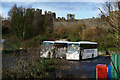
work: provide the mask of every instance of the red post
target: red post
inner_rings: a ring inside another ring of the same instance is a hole
[[[107,65],[105,64],[98,64],[96,67],[96,71],[95,76],[96,80],[101,79],[107,79]]]

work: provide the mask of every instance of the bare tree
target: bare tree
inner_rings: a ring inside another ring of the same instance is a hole
[[[116,44],[115,42],[116,46],[116,47],[120,48],[120,44],[119,46],[120,42],[120,24],[119,26],[120,22],[120,2],[106,2],[106,4],[104,8],[105,8],[104,11],[99,8],[100,12],[101,10],[102,15],[105,15],[107,17],[105,19],[107,23],[111,26],[112,30],[116,31],[115,32],[115,36],[113,36],[116,40]]]

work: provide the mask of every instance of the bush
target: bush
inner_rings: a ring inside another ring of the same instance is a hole
[[[17,50],[21,48],[22,46],[23,48],[23,40],[20,38],[15,37],[17,36],[13,36],[5,38],[5,41],[3,45],[5,46],[3,46],[5,50],[6,49],[16,49],[14,50],[18,49]]]
[[[7,66],[3,65],[3,76],[2,74],[3,79],[5,78],[9,78],[13,79],[18,78],[41,78],[39,79],[44,78],[55,78],[56,76],[56,74],[60,74],[61,76],[61,73],[56,73],[56,70],[61,70],[65,69],[60,67],[62,66],[66,66],[67,68],[67,64],[66,61],[65,61],[58,59],[47,59],[43,58],[39,59],[38,58],[36,59],[32,58],[34,57],[26,58],[28,56],[22,56],[20,59],[20,60],[15,61],[18,62],[13,65],[15,66],[9,67],[5,67]],[[26,54],[29,55],[31,54]]]
[[[3,69],[3,78],[13,78],[11,79],[16,78],[42,78],[43,77],[44,78],[51,77],[51,74],[55,69],[54,61],[52,59],[48,61],[43,58],[39,61],[37,61],[32,64],[32,66],[28,61],[27,64],[20,64],[23,63],[19,61],[17,64],[19,65],[16,65],[12,68],[8,68],[4,66]]]
[[[40,42],[46,40],[46,36],[44,35],[39,35],[37,36],[32,38],[28,40],[28,47],[37,47],[42,43]]]
[[[108,48],[109,51],[113,51],[120,52],[120,49],[115,47]]]

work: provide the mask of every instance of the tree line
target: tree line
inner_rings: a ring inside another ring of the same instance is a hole
[[[17,6],[16,4],[13,6],[12,7],[8,13],[9,19],[8,19],[10,27],[11,27],[11,30],[9,32],[13,34],[11,35],[14,35],[20,38],[22,38],[26,39],[37,35],[44,34],[45,34],[45,30],[47,29],[44,29],[48,27],[48,23],[47,18],[42,19],[44,18],[39,19],[39,15],[36,16],[38,16],[37,20],[34,15],[35,15],[35,11],[31,8],[27,8],[27,9],[21,6]],[[4,34],[5,30],[7,30],[5,25],[4,27],[3,25],[3,32]]]
[[[26,40],[25,45],[34,46],[32,45],[36,46],[38,45],[40,41],[47,40],[65,39],[69,40],[70,41],[94,41],[98,43],[98,46],[99,50],[105,50],[109,48],[115,48],[120,49],[120,29],[119,25],[120,13],[120,7],[119,2],[115,2],[117,3],[105,3],[107,4],[103,7],[106,8],[106,13],[108,12],[108,14],[103,13],[105,11],[103,11],[99,8],[100,12],[101,10],[101,15],[103,15],[106,17],[102,20],[101,18],[100,20],[101,24],[103,21],[103,25],[105,23],[111,28],[106,29],[99,26],[101,25],[96,25],[91,28],[92,27],[87,27],[86,29],[86,25],[85,23],[72,27],[56,27],[52,29],[49,26],[48,22],[47,17],[44,17],[44,19],[35,18],[35,14],[31,7],[27,9],[26,9],[21,6],[14,5],[10,10],[8,13],[8,14],[10,18],[8,20],[11,22],[9,23],[11,27],[10,32],[12,35],[17,37],[18,38],[17,42],[18,41],[21,39],[22,39]],[[9,31],[5,33],[7,30],[6,26],[3,26],[2,30],[3,30],[5,37]],[[116,10],[112,10],[111,7],[116,8]],[[117,5],[118,6],[113,6],[109,4]],[[113,16],[113,15],[117,15],[118,16]]]

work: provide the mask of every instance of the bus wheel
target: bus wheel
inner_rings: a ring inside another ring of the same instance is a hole
[[[92,54],[92,57],[94,57],[94,54]]]
[[[82,56],[80,56],[80,60],[82,60]]]

